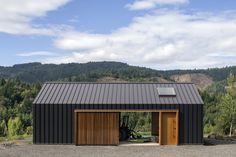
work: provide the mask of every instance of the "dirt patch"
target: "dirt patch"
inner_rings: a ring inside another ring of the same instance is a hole
[[[183,83],[186,82],[191,82],[195,84],[199,89],[204,89],[209,86],[213,84],[213,79],[209,76],[204,74],[198,73],[194,74],[190,74],[176,75],[171,76],[171,79],[175,80],[174,81]]]
[[[116,83],[114,82],[118,83],[116,82],[122,83],[129,82],[124,80],[123,79],[111,77],[103,77],[99,79],[98,78],[97,82],[105,83],[109,82],[113,82]]]

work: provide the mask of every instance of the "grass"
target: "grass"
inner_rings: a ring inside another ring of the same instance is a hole
[[[137,133],[145,137],[146,136],[151,136],[151,132],[149,131],[145,132],[139,131]]]
[[[129,139],[128,142],[137,143],[144,143],[145,141],[145,139]]]
[[[0,143],[5,141],[6,139],[6,137],[0,137]]]
[[[32,135],[29,135],[25,134],[23,135],[19,135],[11,137],[0,137],[0,143],[5,142],[17,140],[27,140],[32,138]],[[28,141],[32,143],[32,140]]]

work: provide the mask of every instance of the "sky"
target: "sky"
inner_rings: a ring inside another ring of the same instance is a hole
[[[0,0],[0,66],[11,66],[15,64],[33,62],[52,63],[56,64],[65,63],[84,63],[92,61],[114,61],[123,62],[133,65],[165,70],[170,69],[201,69],[236,65],[236,0],[124,0],[28,0]]]

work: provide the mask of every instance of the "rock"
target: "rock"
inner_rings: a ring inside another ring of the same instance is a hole
[[[216,136],[218,135],[214,134],[210,134],[210,136],[209,134],[207,138],[214,139],[216,139]]]

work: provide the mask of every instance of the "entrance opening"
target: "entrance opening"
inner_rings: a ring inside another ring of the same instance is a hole
[[[179,115],[178,110],[158,110],[152,111],[148,110],[144,111],[132,111],[122,110],[116,111],[98,110],[75,110],[74,130],[74,137],[76,145],[114,145],[125,144],[148,145],[152,144],[169,145],[178,145],[178,126]]]
[[[133,144],[134,145],[145,144],[149,145],[151,144],[155,144],[159,143],[159,113],[157,112],[121,112],[120,115],[120,119],[119,136],[119,140],[121,145]]]

